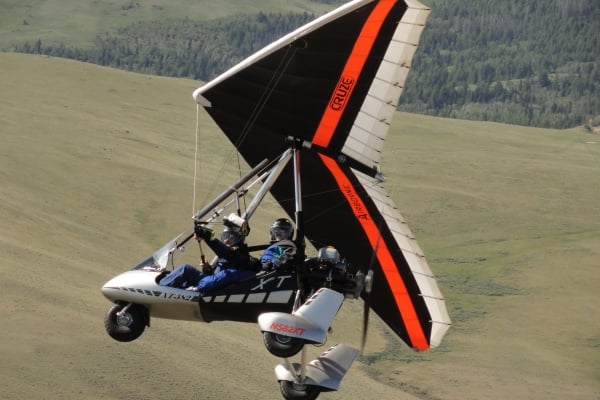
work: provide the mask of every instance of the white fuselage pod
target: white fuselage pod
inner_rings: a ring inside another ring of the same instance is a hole
[[[111,279],[101,289],[102,294],[112,302],[121,302],[138,304],[147,308],[151,317],[181,320],[202,321],[199,305],[199,296],[197,292],[171,287],[158,285],[156,281],[160,272],[137,270],[130,270]]]
[[[299,338],[312,343],[324,343],[325,341],[327,332],[344,299],[344,295],[336,291],[325,288],[321,288],[307,300],[304,304],[291,314],[277,312],[265,313],[260,315],[258,321],[261,331],[287,336]]]

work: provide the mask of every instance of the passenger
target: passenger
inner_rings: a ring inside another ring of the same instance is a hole
[[[279,218],[273,222],[269,229],[271,242],[270,246],[265,250],[260,260],[263,270],[268,271],[282,268],[288,261],[293,259],[297,249],[295,243],[291,240],[294,230],[292,223],[287,218]]]
[[[240,227],[228,220],[224,219],[225,226],[219,239],[214,239],[212,230],[199,225],[195,227],[195,235],[197,240],[204,240],[218,257],[214,269],[209,265],[204,265],[201,270],[189,264],[181,265],[159,281],[159,285],[183,288],[194,291],[203,292],[219,289],[232,283],[242,280],[255,274],[255,269],[250,257],[247,245],[245,243],[245,235],[240,231]]]

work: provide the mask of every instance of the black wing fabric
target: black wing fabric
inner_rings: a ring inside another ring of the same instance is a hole
[[[441,294],[433,276],[412,235],[379,182],[373,179],[384,139],[429,10],[417,2],[386,0],[374,1],[358,0],[349,3],[288,35],[254,55],[196,91],[193,96],[208,112],[250,165],[254,166],[265,158],[277,157],[288,145],[283,140],[289,136],[313,143],[318,151],[302,152],[302,187],[306,237],[316,246],[335,245],[348,260],[368,270],[375,251],[375,276],[371,302],[372,308],[404,342],[413,348],[424,349],[439,344],[450,323]],[[292,171],[286,171],[270,191],[290,216],[294,214],[294,191]]]

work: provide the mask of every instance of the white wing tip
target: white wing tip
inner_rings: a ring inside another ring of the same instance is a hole
[[[197,104],[199,104],[204,107],[211,107],[211,102],[202,95],[202,89],[204,88],[197,88],[193,93],[193,97]]]

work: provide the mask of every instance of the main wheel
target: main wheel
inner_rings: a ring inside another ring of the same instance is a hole
[[[298,338],[276,334],[269,332],[264,332],[263,335],[264,344],[268,351],[275,356],[285,358],[294,356],[301,351],[304,345],[304,340]]]
[[[122,312],[126,305],[119,304],[115,304],[106,312],[104,323],[107,333],[114,339],[121,342],[127,342],[135,340],[144,332],[146,324],[144,317],[144,313],[140,306],[132,303],[125,312]]]
[[[318,386],[295,383],[296,382],[285,381],[281,380],[280,383],[280,389],[283,396],[286,400],[313,400],[317,398],[321,392],[321,388]]]

